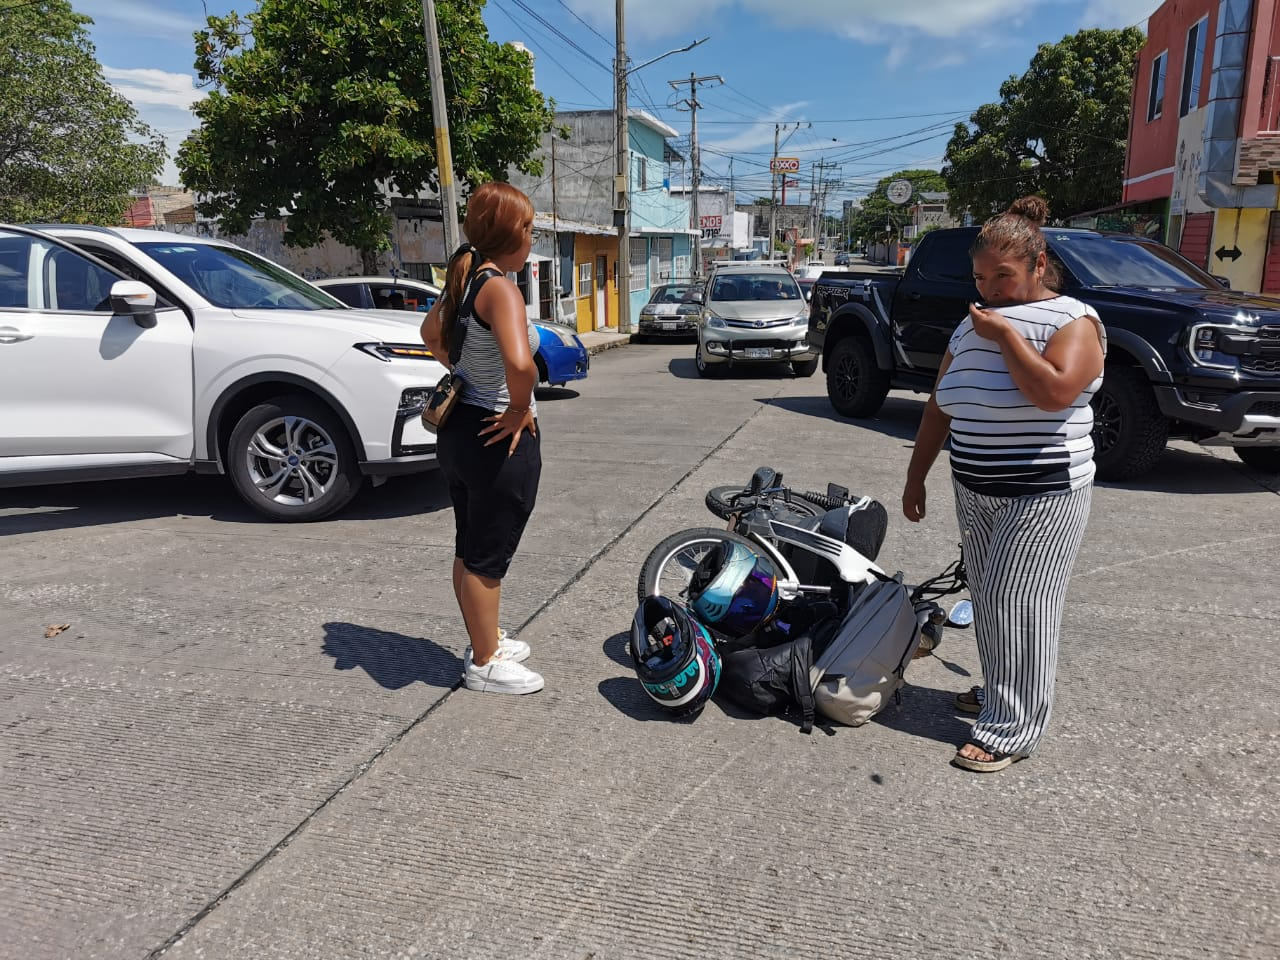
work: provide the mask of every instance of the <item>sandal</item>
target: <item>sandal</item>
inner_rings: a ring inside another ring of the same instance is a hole
[[[956,708],[964,712],[976,714],[981,712],[985,698],[983,688],[979,686],[974,686],[968,691],[962,692],[956,695],[954,703]]]
[[[986,773],[999,771],[1025,758],[1024,755],[1004,754],[989,750],[979,744],[971,743],[965,745],[972,746],[991,756],[992,760],[978,760],[967,757],[958,751],[951,762],[954,766],[975,772]]]

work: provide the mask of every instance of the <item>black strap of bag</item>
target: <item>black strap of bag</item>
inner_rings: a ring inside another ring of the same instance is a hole
[[[488,279],[494,276],[501,276],[500,272],[492,268],[475,267],[470,272],[464,284],[463,292],[455,318],[453,335],[448,354],[450,365],[456,368],[461,358],[462,347],[466,337],[467,324],[463,322],[462,313],[462,307],[468,303],[472,285],[479,278],[481,282],[480,287]],[[479,286],[476,287],[476,295],[479,291]],[[471,309],[474,313],[474,302]]]
[[[792,645],[791,664],[791,688],[801,712],[801,733],[810,734],[814,726],[816,711],[816,703],[811,682],[811,644],[797,642]]]

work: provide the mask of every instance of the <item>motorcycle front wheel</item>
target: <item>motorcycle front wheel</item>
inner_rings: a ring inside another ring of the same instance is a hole
[[[728,530],[711,528],[691,528],[676,533],[661,541],[650,553],[643,563],[637,585],[637,597],[639,601],[652,596],[663,596],[684,604],[689,602],[689,588],[693,574],[701,560],[717,546],[726,543],[738,543],[746,546],[756,553],[761,549],[747,538]]]

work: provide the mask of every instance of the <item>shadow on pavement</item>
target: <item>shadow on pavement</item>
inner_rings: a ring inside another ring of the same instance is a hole
[[[1250,493],[1271,489],[1265,476],[1252,471],[1240,461],[1222,459],[1207,451],[1170,448],[1165,450],[1153,471],[1142,477],[1129,481],[1096,481],[1096,486],[1110,489],[1155,492],[1182,495]]]
[[[628,648],[630,632],[621,632],[608,638],[602,646],[603,651],[613,662],[630,669],[634,667]]]
[[[338,670],[362,669],[379,685],[386,689],[397,690],[417,682],[444,688],[452,688],[459,685],[463,667],[463,659],[433,641],[344,622],[324,623],[323,652],[334,659],[334,667]]]
[[[787,380],[798,379],[788,364],[780,363],[753,362],[736,364],[727,367],[721,378],[732,380],[746,379],[755,380]],[[668,371],[677,378],[694,380],[702,378],[692,357],[685,359],[674,359],[669,362]]]
[[[962,720],[954,707],[955,691],[916,686],[909,683],[902,688],[903,697],[901,704],[893,704],[874,717],[872,721],[890,729],[921,738],[957,746],[961,745],[968,739],[972,717]]]
[[[756,398],[756,402],[804,415],[839,423],[843,422],[888,436],[913,442],[918,428],[924,405],[924,400],[890,397],[874,418],[851,420],[843,417],[835,411],[824,394],[815,396],[793,397],[766,397]]]
[[[625,715],[639,721],[690,722],[686,720],[675,720],[645,693],[639,682],[634,676],[609,678],[598,683],[598,689],[602,697]]]
[[[568,387],[538,386],[535,390],[535,399],[540,402],[545,401],[549,402],[576,398],[580,396],[579,392]]]
[[[20,511],[0,517],[0,536],[113,524],[146,519],[203,517],[222,522],[269,525],[273,523],[249,508],[236,495],[227,477],[189,474],[175,477],[86,482],[14,488],[0,490],[0,510]],[[448,508],[448,491],[438,470],[423,474],[392,478],[376,489],[369,482],[344,510],[317,523],[401,518]]]

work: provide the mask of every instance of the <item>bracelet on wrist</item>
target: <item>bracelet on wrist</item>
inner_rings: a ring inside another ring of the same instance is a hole
[[[530,408],[529,407],[523,408],[517,408],[508,406],[505,411],[507,413],[514,413],[521,414],[528,413]]]

